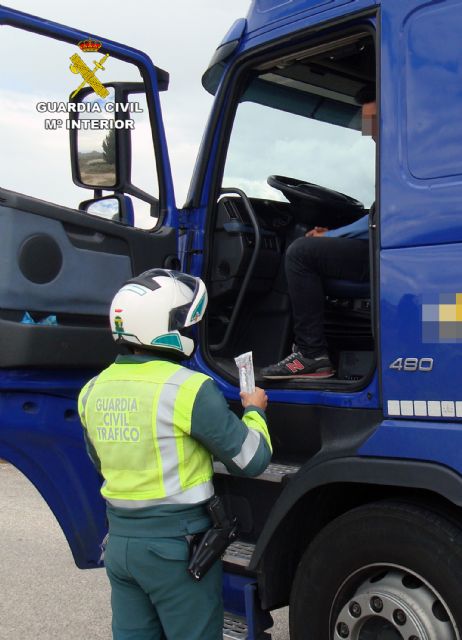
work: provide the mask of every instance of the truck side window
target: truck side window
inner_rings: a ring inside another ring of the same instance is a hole
[[[131,132],[132,161],[131,168],[133,185],[159,199],[156,164],[147,102],[145,95],[138,94],[132,98],[137,104],[140,110],[133,113],[134,128]],[[157,219],[151,216],[149,203],[131,195],[134,206],[135,226],[140,228],[151,229],[156,223]]]
[[[2,154],[0,169],[0,187],[77,210],[81,202],[92,197],[93,190],[76,186],[72,179],[69,157],[69,98],[79,87],[89,89],[75,63],[78,59],[93,72],[98,81],[104,84],[127,82],[142,84],[142,78],[136,66],[104,54],[103,49],[89,52],[79,48],[78,43],[66,43],[5,25],[0,32],[0,71],[2,78],[2,88],[0,94],[0,138],[2,142]],[[158,184],[149,117],[145,96],[141,93],[129,98],[140,105],[138,112],[128,115],[134,122],[131,144],[132,150],[132,183],[140,186],[152,196],[158,199]],[[149,216],[149,209],[143,201],[134,198],[135,225],[150,229],[157,221]],[[118,113],[106,113],[104,109],[98,117],[106,123],[107,131],[97,132],[111,142],[111,124],[118,119]],[[81,113],[79,118],[91,120],[91,114]],[[11,51],[15,51],[15,63],[11,65]],[[109,185],[102,195],[110,195],[112,191]]]

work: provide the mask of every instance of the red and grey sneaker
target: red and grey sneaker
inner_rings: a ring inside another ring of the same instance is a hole
[[[265,367],[261,369],[261,376],[267,379],[272,379],[276,380],[281,379],[320,379],[329,378],[334,375],[334,369],[327,355],[311,358],[303,356],[301,352],[297,351],[292,353],[287,357],[276,364]]]

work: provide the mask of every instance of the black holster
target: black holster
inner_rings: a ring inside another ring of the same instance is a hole
[[[191,554],[188,571],[195,580],[200,581],[217,559],[221,558],[226,549],[237,537],[237,523],[236,518],[228,518],[222,503],[218,496],[213,496],[206,507],[211,517],[213,523],[213,527],[204,533],[195,535],[190,544]]]

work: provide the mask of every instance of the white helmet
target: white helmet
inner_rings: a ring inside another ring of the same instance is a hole
[[[201,279],[176,271],[157,268],[149,270],[130,280],[117,292],[112,302],[110,312],[110,320],[113,337],[115,341],[154,349],[168,349],[190,357],[194,349],[194,341],[181,330],[200,322],[206,309],[208,300],[206,287]]]

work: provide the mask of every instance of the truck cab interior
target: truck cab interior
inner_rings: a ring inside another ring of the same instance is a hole
[[[361,107],[355,98],[360,90],[374,87],[376,79],[374,41],[370,31],[363,29],[346,33],[335,40],[288,53],[276,60],[264,61],[241,73],[240,92],[235,113],[230,116],[230,137],[223,163],[222,187],[210,225],[206,272],[208,276],[209,306],[206,328],[210,363],[229,379],[236,378],[235,355],[253,350],[256,380],[267,387],[280,386],[340,389],[355,389],[365,385],[375,367],[371,283],[342,280],[325,280],[325,334],[336,375],[328,380],[263,381],[259,374],[260,368],[283,359],[291,350],[294,339],[290,303],[284,269],[284,254],[291,243],[317,226],[332,229],[343,227],[368,214],[370,227],[375,208],[370,209],[375,199],[375,145],[371,138],[361,135]],[[375,272],[371,263],[371,282]]]

